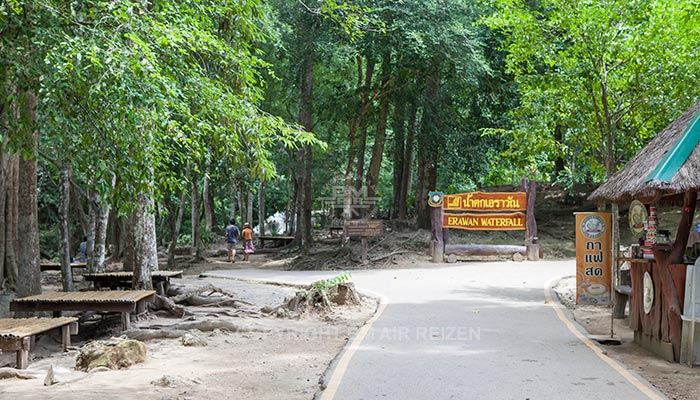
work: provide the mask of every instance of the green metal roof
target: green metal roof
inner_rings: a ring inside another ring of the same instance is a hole
[[[674,144],[654,170],[645,181],[658,180],[666,182],[670,182],[688,158],[691,153],[700,141],[700,112],[695,115],[686,128],[680,139]]]

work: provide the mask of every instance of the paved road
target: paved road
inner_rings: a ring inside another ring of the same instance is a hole
[[[352,271],[352,279],[360,290],[368,290],[384,296],[386,307],[354,351],[346,368],[339,367],[334,376],[342,378],[334,394],[334,399],[579,399],[646,399],[650,398],[607,363],[571,332],[558,317],[553,307],[545,303],[544,286],[553,279],[575,274],[573,261],[528,263],[498,262],[460,264],[437,268],[429,265],[421,269]],[[335,273],[273,271],[261,270],[235,270],[209,273],[214,276],[295,283],[309,283],[314,280],[333,277]]]

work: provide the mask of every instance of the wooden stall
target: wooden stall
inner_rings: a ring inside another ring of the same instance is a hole
[[[115,289],[132,289],[133,285],[133,272],[125,271],[117,272],[93,273],[87,273],[83,275],[84,279],[92,282],[96,290],[100,290],[104,288]],[[182,269],[177,271],[151,271],[151,277],[153,285],[159,295],[166,295],[170,284],[170,278],[181,278],[183,273]]]
[[[630,326],[635,332],[635,341],[650,351],[671,362],[679,360],[680,355],[682,322],[678,310],[682,310],[685,290],[686,270],[686,264],[664,264],[656,260],[636,259],[631,262],[630,272],[632,292],[630,298],[630,309],[629,322]]]
[[[619,251],[612,250],[618,261],[630,261],[631,291],[629,301],[629,323],[635,334],[635,341],[645,348],[670,361],[680,362],[683,323],[682,318],[687,264],[693,262],[686,254],[689,235],[694,222],[700,188],[700,147],[700,104],[696,104],[661,132],[622,169],[592,193],[589,199],[598,203],[627,204],[637,199],[648,207],[659,205],[680,206],[680,219],[673,241],[669,243],[653,243],[651,221],[647,221],[645,243],[646,257],[638,255],[619,259]]]
[[[130,327],[130,313],[143,313],[146,309],[146,304],[153,301],[155,297],[155,291],[149,290],[129,290],[127,291],[97,291],[75,292],[51,292],[12,300],[10,304],[10,310],[14,312],[28,312],[49,311],[53,312],[55,317],[60,317],[62,311],[78,311],[119,312],[122,316],[122,329],[127,331]]]
[[[26,369],[28,365],[28,353],[34,345],[34,336],[48,332],[53,330],[60,329],[62,334],[62,339],[63,351],[66,351],[71,344],[70,336],[78,333],[78,318],[72,317],[65,317],[61,318],[34,318],[0,319],[0,350],[4,352],[12,351],[16,351],[16,369]]]

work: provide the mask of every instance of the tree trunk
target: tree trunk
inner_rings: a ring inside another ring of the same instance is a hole
[[[435,127],[439,125],[437,119],[437,107],[439,92],[439,75],[437,69],[433,74],[429,75],[426,83],[423,112],[421,127],[419,161],[419,186],[416,195],[416,207],[418,226],[419,228],[428,229],[430,226],[430,219],[427,202],[428,192],[435,189],[437,173],[437,150],[432,139],[436,136]]]
[[[91,261],[93,265],[92,270],[100,273],[105,271],[105,262],[107,246],[107,231],[110,213],[110,207],[104,199],[99,205],[96,215],[95,234],[93,254]]]
[[[96,231],[97,227],[98,211],[94,205],[99,203],[99,196],[96,194],[91,194],[89,202],[90,202],[88,218],[88,231],[86,241],[86,251],[88,271],[91,273],[97,272],[95,262],[94,264]]]
[[[236,219],[236,212],[237,194],[237,190],[235,178],[231,177],[231,181],[230,208],[229,219]]]
[[[182,190],[178,207],[177,211],[177,215],[175,220],[171,231],[170,244],[168,248],[168,260],[167,262],[168,268],[173,269],[175,268],[175,251],[183,220],[184,216],[184,212],[186,199],[186,191]]]
[[[358,193],[362,190],[363,182],[366,149],[367,133],[367,120],[366,115],[369,111],[371,104],[369,97],[375,66],[375,62],[369,57],[367,57],[364,86],[363,86],[361,94],[361,108],[359,118],[359,128],[360,132],[357,142],[357,163],[355,181],[355,189]]]
[[[253,192],[252,191],[248,191],[247,196],[247,203],[246,212],[247,210],[246,218],[246,222],[250,223],[252,227],[253,223],[253,215],[254,199],[255,197]]]
[[[149,213],[149,206],[152,206],[152,199],[143,194],[139,197],[136,210],[133,217],[135,222],[132,226],[134,241],[134,256],[133,285],[133,289],[144,289],[148,290],[152,289],[151,271],[157,270],[157,263],[153,266],[152,251],[156,247],[155,226],[155,222],[152,214]]]
[[[18,185],[19,156],[15,154],[8,157],[6,168],[6,196],[5,219],[5,272],[6,286],[13,289],[16,289],[18,277],[18,261],[17,257],[19,244],[18,243]]]
[[[214,199],[210,185],[210,180],[209,176],[210,170],[210,162],[207,162],[206,167],[203,184],[203,195],[205,223],[205,232],[210,233],[215,225],[214,204]]]
[[[348,161],[346,167],[344,178],[343,205],[343,213],[345,221],[353,218],[354,210],[352,207],[353,191],[353,183],[352,179],[357,155],[357,132],[368,109],[363,100],[365,97],[361,96],[357,113],[350,124],[348,134]],[[357,78],[356,89],[358,93],[363,93],[363,58],[359,54],[356,59],[357,69]],[[342,243],[345,244],[345,237]]]
[[[398,213],[398,218],[402,220],[407,219],[408,213],[408,195],[412,190],[413,175],[414,149],[415,134],[417,129],[417,123],[418,107],[417,102],[414,100],[410,102],[410,106],[408,114],[408,129],[406,141],[402,174],[402,181],[400,185],[400,193]]]
[[[70,178],[70,171],[67,167],[60,172],[59,189],[59,208],[61,251],[61,261],[62,281],[63,291],[68,292],[73,291],[73,281],[71,264],[70,223],[69,213],[70,209],[70,195],[71,191]]]
[[[242,193],[242,190],[237,190],[236,196],[237,198],[238,206],[239,210],[239,214],[241,221],[239,221],[242,225],[247,214],[246,209],[246,208]]]
[[[290,236],[295,235],[295,223],[294,219],[296,214],[295,205],[296,207],[296,202],[295,195],[297,192],[295,188],[296,183],[296,179],[294,177],[294,173],[291,167],[291,163],[288,169],[287,190],[287,202],[285,210],[285,233]]]
[[[121,241],[123,248],[123,267],[124,271],[134,271],[136,260],[135,243],[134,230],[133,228],[136,222],[134,214],[133,214],[128,217],[121,219],[122,232]]]
[[[5,253],[6,241],[5,228],[7,224],[5,217],[6,193],[7,189],[6,184],[6,170],[5,166],[7,158],[5,154],[5,150],[7,139],[6,135],[0,142],[0,292],[4,291],[5,277]],[[0,117],[5,116],[0,112]],[[0,121],[4,121],[4,118],[0,118]]]
[[[265,235],[265,219],[266,214],[265,205],[265,181],[261,180],[259,188],[258,197],[258,222],[260,235]]]
[[[81,236],[87,236],[89,228],[89,224],[88,217],[85,212],[83,207],[83,203],[81,200],[81,196],[74,186],[75,185],[71,185],[70,189],[71,205],[73,209],[81,228]]]
[[[417,222],[418,228],[427,229],[430,227],[430,220],[427,203],[427,195],[429,191],[428,179],[429,173],[428,158],[424,155],[419,153],[418,160],[418,178],[416,188],[416,194],[415,205]]]
[[[18,241],[18,265],[22,267],[18,269],[18,295],[27,296],[41,293],[40,248],[39,238],[37,190],[37,164],[35,158],[28,159],[20,158],[19,165],[18,222],[17,229]],[[29,131],[29,150],[35,156],[38,143],[38,133],[35,129],[37,118],[37,98],[32,92],[25,92],[25,97],[22,109],[23,116],[22,120],[27,124]]]
[[[393,139],[393,177],[392,181],[393,197],[391,215],[391,219],[396,219],[399,214],[400,203],[402,188],[405,151],[406,140],[405,136],[405,107],[406,103],[404,99],[404,94],[402,93],[396,96],[394,100],[394,109],[392,121],[392,129],[394,134]]]
[[[196,259],[200,259],[201,256],[200,220],[200,209],[201,205],[197,173],[192,172],[191,200],[191,245]]]
[[[108,224],[108,239],[106,242],[112,246],[111,251],[111,258],[114,260],[121,260],[122,256],[122,247],[121,238],[122,236],[120,223],[121,219],[114,213],[110,213]]]
[[[316,15],[305,15],[300,18],[297,30],[298,42],[302,47],[299,82],[300,94],[298,122],[307,132],[312,132],[313,128],[312,118],[313,112],[313,88],[315,59],[316,55],[314,43],[316,30]],[[299,154],[300,167],[299,176],[299,203],[300,209],[298,213],[299,217],[298,226],[300,227],[302,252],[307,254],[312,241],[311,229],[312,201],[311,181],[313,156],[311,146],[307,144],[303,146]]]
[[[366,175],[367,197],[370,200],[368,204],[367,215],[371,215],[374,209],[375,205],[373,201],[377,194],[377,188],[380,171],[384,153],[384,149],[386,141],[386,130],[390,104],[389,97],[385,92],[380,99],[379,112],[375,135],[375,137],[370,164]],[[390,66],[391,56],[389,52],[385,52],[382,57],[382,68],[381,91],[387,91],[390,77]]]

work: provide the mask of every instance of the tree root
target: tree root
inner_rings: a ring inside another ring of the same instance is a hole
[[[56,383],[53,386],[67,385],[73,383],[83,380],[92,375],[95,373],[102,372],[112,371],[112,370],[106,367],[97,367],[92,369],[83,375],[79,377],[69,380]]]
[[[15,378],[28,380],[29,379],[37,379],[44,373],[40,371],[30,370],[23,370],[12,368],[6,367],[4,368],[0,368],[0,379],[4,379]]]
[[[176,304],[173,300],[165,296],[155,295],[155,302],[150,304],[149,307],[152,311],[164,310],[168,312],[169,314],[178,318],[182,318],[188,315],[193,315],[184,307]]]
[[[191,330],[198,330],[204,332],[209,332],[218,329],[233,332],[240,332],[244,333],[249,332],[271,332],[267,329],[251,328],[242,326],[228,321],[220,320],[205,320],[201,321],[183,322],[170,325],[152,325],[146,328],[158,330],[164,329],[177,331],[180,330],[186,331]]]
[[[128,338],[145,342],[145,341],[157,339],[177,339],[185,335],[188,331],[183,330],[161,329],[163,330],[140,329],[138,330],[131,330],[124,333]]]

